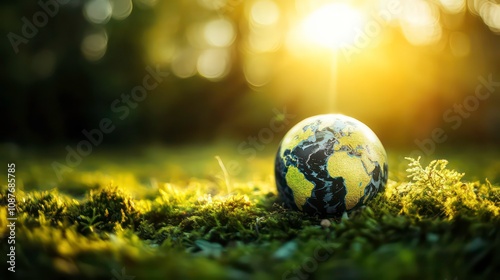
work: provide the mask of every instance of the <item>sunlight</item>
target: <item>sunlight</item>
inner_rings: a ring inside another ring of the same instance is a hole
[[[303,36],[313,43],[317,44],[321,46],[336,49],[353,44],[356,37],[357,31],[362,29],[363,17],[360,11],[345,3],[331,3],[333,4],[328,4],[311,13],[303,22],[301,26]]]

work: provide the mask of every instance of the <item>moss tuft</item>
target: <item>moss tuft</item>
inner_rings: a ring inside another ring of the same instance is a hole
[[[481,220],[500,219],[500,206],[498,198],[500,193],[499,188],[493,188],[488,181],[484,184],[477,182],[462,182],[461,180],[464,174],[446,168],[448,162],[445,160],[434,160],[426,168],[422,167],[418,159],[407,158],[410,162],[407,171],[411,180],[409,183],[402,184],[398,186],[397,191],[389,190],[389,192],[398,194],[394,199],[401,204],[401,214],[412,216],[418,219],[422,219],[427,217],[453,219],[459,217],[467,217]]]
[[[139,213],[136,209],[134,201],[130,195],[120,188],[110,186],[96,191],[91,190],[87,201],[80,206],[80,215],[78,216],[79,228],[82,232],[92,232],[96,229],[110,232],[118,225],[124,228],[127,227],[135,228],[135,226],[139,224]]]

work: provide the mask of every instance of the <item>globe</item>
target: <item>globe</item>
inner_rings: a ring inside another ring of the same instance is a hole
[[[384,188],[387,182],[388,174],[387,156],[384,148],[379,139],[371,129],[361,122],[351,117],[339,114],[327,114],[310,117],[300,122],[287,132],[279,146],[275,162],[275,179],[280,198],[288,208],[304,212],[310,215],[325,218],[337,218],[365,204]]]

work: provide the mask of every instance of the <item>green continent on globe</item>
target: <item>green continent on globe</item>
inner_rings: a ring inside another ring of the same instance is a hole
[[[298,168],[294,167],[295,166],[290,166],[286,174],[286,180],[289,185],[293,191],[294,197],[294,201],[298,208],[302,211],[302,206],[306,201],[306,199],[310,196],[313,189],[314,189],[314,184],[309,181],[305,178],[304,174],[301,173]]]
[[[309,214],[324,217],[339,217],[346,211],[350,211],[365,203],[386,185],[388,173],[387,158],[384,148],[374,133],[364,124],[348,116],[331,114],[317,116],[306,119],[295,126],[286,134],[281,144],[276,157],[275,170],[276,182],[280,196],[287,206],[293,209],[303,211]]]

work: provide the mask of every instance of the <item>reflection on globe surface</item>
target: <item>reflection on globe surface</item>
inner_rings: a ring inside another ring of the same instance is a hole
[[[307,118],[296,125],[286,134],[279,147],[275,164],[275,174],[278,191],[286,206],[292,209],[302,211],[310,215],[324,217],[340,217],[345,211],[349,212],[364,204],[384,188],[388,177],[387,155],[380,141],[371,129],[356,119],[338,114],[328,114]]]

